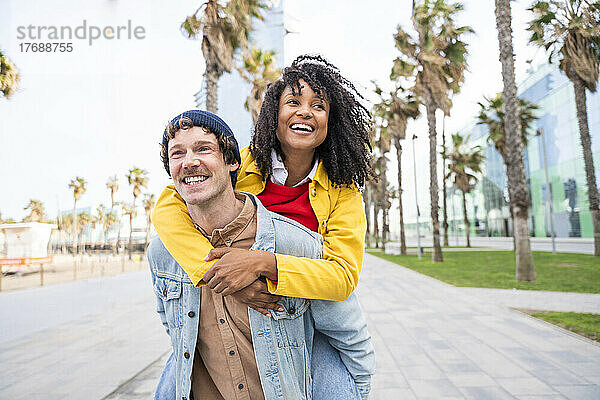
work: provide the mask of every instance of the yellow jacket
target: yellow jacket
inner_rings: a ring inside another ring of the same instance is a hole
[[[310,202],[319,224],[318,232],[324,237],[323,259],[312,259],[276,254],[278,273],[278,284],[268,281],[269,291],[275,295],[329,300],[345,300],[357,286],[363,259],[366,221],[360,192],[354,187],[333,187],[321,161],[315,176],[309,184],[309,194]],[[209,242],[194,226],[185,203],[172,185],[168,185],[161,194],[152,213],[152,221],[163,243],[170,253],[189,276],[195,286],[203,285],[202,276],[215,261],[207,262],[203,260],[212,247]],[[241,150],[241,162],[236,189],[256,194],[262,193],[266,184],[248,148]]]

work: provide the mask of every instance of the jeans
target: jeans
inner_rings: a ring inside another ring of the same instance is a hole
[[[313,342],[313,347],[311,364],[313,383],[313,400],[360,400],[361,398],[353,379],[342,361],[338,352],[330,351],[331,348],[327,338],[320,331],[315,331]],[[339,386],[336,382],[344,382],[348,380],[348,385]]]

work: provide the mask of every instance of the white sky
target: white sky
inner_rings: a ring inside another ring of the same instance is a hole
[[[55,217],[57,208],[69,209],[73,200],[67,183],[77,175],[88,180],[88,189],[77,206],[109,205],[110,199],[105,184],[109,176],[116,174],[121,181],[117,200],[131,201],[131,191],[124,177],[128,169],[136,166],[150,171],[148,192],[158,194],[169,181],[160,161],[158,144],[164,125],[170,116],[193,107],[193,95],[200,86],[204,66],[199,41],[188,40],[180,33],[179,25],[201,2],[197,0],[170,2],[158,0],[96,0],[84,2],[73,0],[0,0],[0,46],[21,71],[21,83],[18,91],[11,100],[0,99],[0,210],[3,218],[21,219],[27,214],[23,209],[30,199],[42,200],[50,217]],[[284,0],[286,12],[286,27],[295,33],[287,35],[285,41],[285,65],[289,64],[298,54],[319,52],[338,66],[344,74],[362,88],[367,98],[373,99],[371,80],[387,86],[392,62],[396,55],[392,36],[398,23],[409,29],[411,0],[387,0],[367,2],[355,0]],[[452,115],[446,122],[447,130],[452,133],[467,124],[476,115],[478,100],[502,90],[493,5],[493,1],[467,0],[458,23],[471,25],[477,34],[468,37],[470,69],[461,93],[455,97]],[[30,25],[79,26],[85,18],[89,26],[126,25],[128,20],[145,28],[146,38],[142,40],[98,40],[90,47],[85,41],[73,40],[73,53],[25,53],[20,50],[16,27]],[[512,1],[517,78],[525,76],[526,60],[536,55],[534,65],[545,60],[543,52],[527,46],[526,22],[530,17],[525,10],[530,1]],[[417,168],[420,182],[419,197],[428,204],[428,149],[425,120],[409,124],[409,134],[423,135],[417,140]],[[412,157],[407,140],[403,162],[406,188],[412,188]],[[405,194],[405,211],[408,218],[415,213],[410,189]],[[393,182],[396,174],[392,169],[389,179]]]

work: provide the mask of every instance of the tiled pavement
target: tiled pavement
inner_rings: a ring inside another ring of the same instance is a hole
[[[38,399],[57,400],[70,399],[77,400],[100,399],[109,394],[156,360],[170,348],[169,341],[155,311],[155,302],[148,271],[107,278],[73,282],[45,287],[0,294],[0,316],[1,320],[0,347],[0,400]],[[25,333],[17,337],[16,329]]]
[[[367,254],[358,291],[369,324],[377,354],[377,373],[374,378],[371,400],[393,399],[600,399],[600,345],[510,309],[496,302],[505,295],[485,295],[481,292],[451,286]],[[56,332],[39,332],[38,336],[2,344],[0,351],[0,366],[3,372],[0,382],[0,398],[5,399],[84,399],[127,400],[151,398],[153,389],[167,355],[166,337],[156,317],[148,317],[148,305],[139,300],[128,311],[124,305],[119,315],[89,317],[65,327],[55,328]],[[600,295],[570,296],[570,304],[586,303],[585,307],[599,307]],[[69,378],[80,370],[90,368],[89,364],[95,365],[77,383]],[[123,325],[125,316],[130,315],[128,323],[129,335],[123,336],[115,326]],[[42,387],[32,396],[23,396],[31,381]],[[550,303],[561,303],[560,294],[547,293]],[[113,382],[113,391],[89,390],[99,385],[108,390],[108,382]],[[66,371],[57,371],[57,365],[74,364]],[[6,384],[23,375],[22,384]],[[38,359],[31,357],[31,349],[37,349]],[[57,352],[57,337],[61,338],[62,348]],[[135,364],[140,372],[127,374]],[[77,397],[82,388],[89,396]],[[510,306],[519,306],[516,300],[512,299]],[[148,354],[141,358],[140,348]],[[129,364],[128,370],[118,367]]]

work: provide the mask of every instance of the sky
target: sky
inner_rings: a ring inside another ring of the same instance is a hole
[[[116,174],[121,182],[117,200],[131,201],[132,194],[124,176],[134,166],[148,170],[149,176],[147,193],[158,194],[169,181],[159,157],[159,144],[164,126],[171,116],[194,106],[194,95],[200,87],[204,65],[199,41],[189,40],[179,30],[180,23],[202,3],[197,0],[164,1],[160,0],[94,0],[83,2],[75,0],[0,0],[0,47],[20,69],[21,80],[18,90],[10,100],[0,98],[0,211],[2,218],[22,219],[27,213],[23,209],[31,199],[42,200],[49,216],[55,217],[58,209],[72,209],[73,195],[67,184],[78,175],[88,180],[88,189],[77,205],[84,207],[111,204],[105,181]],[[291,32],[285,36],[285,66],[301,53],[320,53],[336,65],[370,101],[374,101],[372,79],[384,87],[390,87],[389,76],[393,59],[399,54],[394,47],[393,34],[398,24],[411,31],[410,16],[411,0],[386,0],[367,2],[355,0],[283,0],[286,29]],[[502,87],[493,1],[467,0],[456,23],[471,26],[476,33],[466,37],[469,47],[469,67],[461,93],[454,97],[451,116],[446,119],[446,132],[453,133],[470,123],[478,111],[477,102],[500,91]],[[37,53],[21,51],[29,39],[19,37],[19,26],[70,26],[73,30],[84,22],[89,29],[132,25],[143,29],[142,38],[127,38],[125,29],[120,39],[90,41],[82,39],[62,40],[73,43],[73,52]],[[533,59],[533,67],[547,59],[543,51],[527,45],[526,23],[532,17],[526,10],[530,1],[512,1],[517,81],[525,77],[529,59]],[[415,134],[420,137],[415,141],[420,203],[428,204],[428,147],[425,118],[409,124],[407,138]],[[403,163],[405,189],[414,186],[411,151],[405,151]],[[415,210],[412,191],[405,191],[405,214],[409,221]],[[393,161],[389,175],[392,182],[396,173]]]

